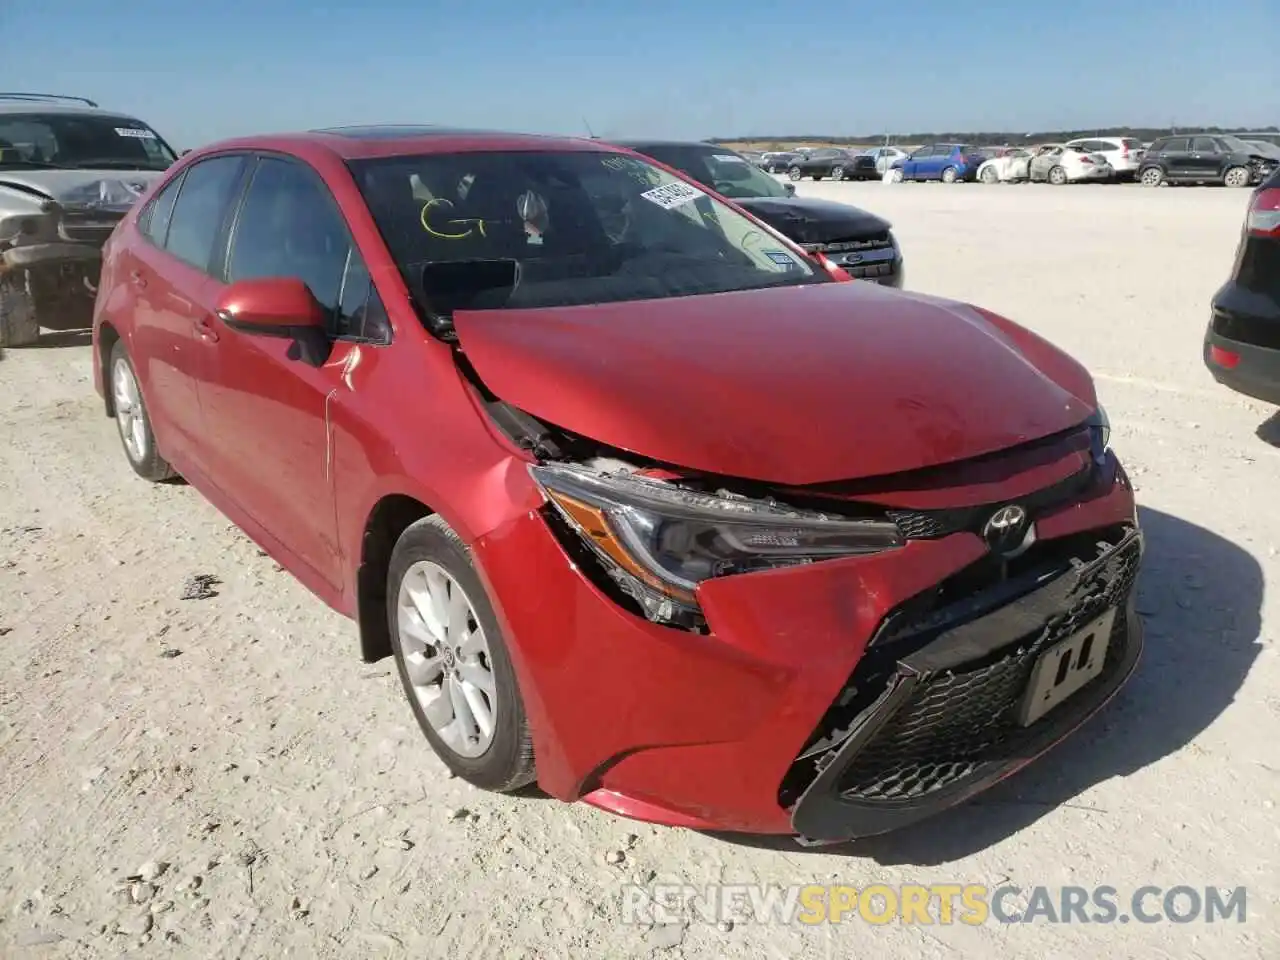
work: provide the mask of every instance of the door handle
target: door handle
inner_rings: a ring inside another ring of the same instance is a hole
[[[144,276],[137,269],[130,272],[129,278],[132,285],[140,289],[145,289],[147,285],[147,282]]]
[[[215,325],[209,317],[203,317],[195,321],[195,325],[197,333],[202,339],[208,342],[217,342],[219,339],[219,335]]]

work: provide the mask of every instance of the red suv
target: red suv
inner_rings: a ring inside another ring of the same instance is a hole
[[[1027,330],[978,307],[837,278],[765,224],[667,167],[601,142],[420,128],[369,127],[227,141],[185,155],[121,223],[108,244],[95,316],[96,381],[134,471],[153,482],[180,473],[324,601],[359,622],[363,657],[394,656],[409,702],[430,744],[455,773],[483,788],[506,791],[535,780],[551,795],[670,825],[785,834],[816,843],[885,832],[964,799],[1022,766],[1097,710],[1130,675],[1141,649],[1133,588],[1143,546],[1131,488],[1109,445],[1109,426],[1084,368]]]

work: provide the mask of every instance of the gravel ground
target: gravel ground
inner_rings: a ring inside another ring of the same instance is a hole
[[[1198,359],[1209,298],[1229,268],[1248,194],[1220,189],[803,183],[799,190],[860,204],[892,219],[907,255],[909,287],[975,301],[1015,318],[1070,350],[1093,369],[1114,425],[1114,443],[1136,477],[1150,548],[1140,590],[1149,648],[1125,693],[1074,738],[983,798],[905,834],[833,851],[748,843],[638,824],[538,797],[495,798],[448,778],[418,733],[388,663],[360,664],[354,626],[326,610],[188,487],[146,485],[131,474],[91,389],[88,347],[71,336],[0,361],[0,684],[0,956],[99,957],[131,953],[199,957],[563,956],[772,957],[1167,957],[1280,957],[1277,801],[1280,796],[1280,672],[1273,638],[1280,609],[1265,584],[1280,572],[1280,517],[1271,505],[1280,483],[1280,416],[1214,386]],[[679,882],[1113,885],[1124,895],[1142,885],[1249,887],[1245,924],[1016,925],[715,925],[638,926],[621,922],[622,884],[652,877]]]

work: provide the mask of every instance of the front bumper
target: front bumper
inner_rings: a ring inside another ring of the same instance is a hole
[[[866,656],[870,642],[918,602],[991,561],[983,540],[968,529],[923,531],[900,550],[708,581],[697,592],[711,632],[703,635],[658,625],[624,610],[584,571],[583,560],[564,545],[541,512],[533,512],[478,540],[472,548],[509,644],[533,734],[540,786],[561,800],[582,800],[631,817],[687,827],[832,839],[876,831],[863,812],[832,808],[802,768],[809,752]],[[1133,492],[1112,457],[1088,491],[1045,510],[1035,522],[1040,545],[1051,551],[1106,530],[1134,524]],[[930,795],[894,821],[898,825],[960,800],[985,785],[994,766],[986,766],[964,791]],[[1026,497],[1032,489],[1020,475],[983,496]],[[992,752],[988,759],[1007,774],[1028,750],[1018,742],[1014,759]],[[1076,696],[1096,708],[1100,683]],[[1054,720],[1056,737],[1068,728]],[[891,797],[873,801],[895,806]]]
[[[792,825],[800,836],[812,842],[835,842],[890,832],[966,799],[1016,771],[1071,732],[1108,701],[1132,673],[1141,651],[1141,625],[1135,609],[1135,585],[1142,548],[1142,533],[1132,527],[1115,543],[1103,548],[1092,563],[1067,570],[1053,580],[975,619],[965,619],[959,610],[954,625],[927,627],[934,638],[878,668],[871,654],[858,666],[846,687],[848,699],[867,703],[851,720],[831,718],[842,734],[796,764],[792,774],[810,780],[792,807]],[[1039,656],[1100,617],[1113,614],[1110,638],[1101,674],[1029,727],[1020,726],[1015,718]],[[892,645],[908,643],[903,626],[893,625]]]

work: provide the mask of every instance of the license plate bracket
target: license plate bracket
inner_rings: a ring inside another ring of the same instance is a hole
[[[1017,722],[1024,728],[1033,724],[1102,673],[1117,611],[1113,608],[1080,630],[1042,652],[1037,659],[1018,710]]]

